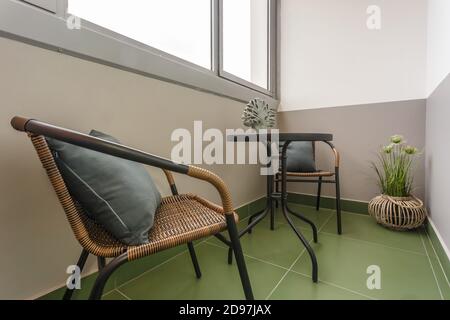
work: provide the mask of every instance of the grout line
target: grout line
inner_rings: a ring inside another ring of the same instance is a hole
[[[343,239],[357,241],[373,245],[375,245],[388,248],[397,250],[405,252],[422,256],[426,256],[426,254],[421,253],[412,251],[410,250],[400,248],[388,246],[383,244],[378,243],[359,239],[348,237],[344,235],[342,235],[338,236],[338,235],[322,231],[320,232],[323,234],[329,235],[331,236],[343,238]],[[349,212],[344,212],[342,213],[360,216],[361,214]],[[370,215],[361,215],[367,218],[370,218]],[[282,222],[278,222],[281,224],[286,224],[288,223]],[[329,218],[328,220],[324,223],[324,225],[329,222]],[[301,204],[296,204],[299,205]],[[328,210],[330,209],[325,209]]]
[[[290,267],[282,277],[280,280],[265,299],[265,300],[269,300],[275,291],[288,274],[299,260],[306,251],[306,248],[304,248],[300,254]],[[332,215],[330,215],[330,216],[318,230],[317,233],[319,233],[322,229],[331,219]],[[310,240],[309,243],[312,244],[310,243],[314,240]]]
[[[389,246],[382,244],[374,242],[358,239],[349,237],[342,235],[337,235],[332,233],[324,232],[322,230],[321,234],[326,234],[324,235],[332,236],[337,238],[341,238],[346,240],[360,242],[370,245],[372,245],[391,249],[401,251],[407,253],[413,254],[425,257],[427,255],[426,254],[405,249]]]
[[[163,265],[171,261],[189,251],[186,249],[172,257],[149,269],[148,269],[142,273],[135,277],[119,285],[115,284],[115,288],[111,290],[104,294],[108,294],[115,290],[120,291],[118,290],[131,282],[136,280],[145,275],[157,269]],[[212,237],[207,237],[207,238],[200,242],[194,245],[196,247],[204,243],[209,244],[208,240]],[[242,221],[249,219],[249,216],[241,220]]]
[[[424,229],[427,236],[427,238],[432,248],[438,262],[440,266],[445,279],[448,286],[450,287],[450,284],[449,279],[448,279],[443,266],[438,256],[430,237],[426,229]]]
[[[244,253],[244,256],[251,259],[258,261],[262,263],[267,264],[286,271],[290,271],[304,277],[310,278],[309,276],[297,271],[293,270],[289,270],[289,268],[284,267],[274,263],[258,258]],[[327,285],[335,287],[352,293],[373,300],[378,300],[378,299],[366,295],[350,289],[341,286],[333,283],[321,280],[318,281],[321,282]],[[212,243],[207,243],[208,245],[223,249],[225,249],[224,248],[216,244]]]
[[[133,299],[130,298],[121,291],[118,289],[115,290],[121,295],[128,300],[132,301],[131,300]]]
[[[275,286],[270,292],[266,298],[264,299],[268,301],[278,287],[288,274],[301,257],[304,253],[306,250],[307,249],[303,249],[302,251],[292,264],[290,267],[284,274]]]
[[[115,288],[117,290],[123,287],[131,282],[136,280],[149,273],[155,270],[169,262],[182,255],[189,251],[187,250],[186,249],[181,252],[170,258],[151,268],[147,270],[135,277],[127,281]],[[194,245],[196,247],[206,242],[208,240],[206,239],[202,241],[201,242]]]
[[[301,276],[309,278],[309,276],[300,272],[292,270],[296,263],[300,260],[306,250],[305,247],[289,268],[284,267],[252,256],[244,253],[244,256],[269,265],[285,270],[286,272],[271,291],[265,300],[271,299],[270,298],[290,271]],[[118,286],[115,282],[115,288],[104,294],[106,295],[114,291],[116,291],[128,300],[132,300],[121,291],[118,290],[131,282],[136,280],[148,273],[157,269],[165,264],[186,253],[189,250],[183,250],[183,251],[155,266],[147,270],[135,277]],[[397,250],[413,254],[424,256],[424,254],[419,253],[403,249],[397,248],[362,240],[341,236],[343,238],[347,240],[365,243]],[[330,282],[319,280],[319,282],[353,293],[372,300],[377,300],[377,299]],[[430,257],[421,234],[419,234],[433,273],[441,298],[444,299],[442,292],[437,279],[436,274],[432,265]],[[213,237],[209,237],[195,245],[196,247],[202,244],[205,244],[223,249],[227,248],[209,241]],[[337,235],[321,231],[334,215],[331,214],[319,228],[318,233],[320,232],[326,235],[337,237]],[[434,252],[437,256],[434,246],[432,244],[428,234],[425,229],[427,237],[430,242]],[[364,215],[348,212],[344,212],[347,214],[362,216]],[[287,223],[275,221],[276,224],[281,225],[287,225]],[[240,221],[249,220],[250,214],[248,216]],[[449,286],[450,285],[444,271],[444,276]],[[442,270],[443,268],[441,262],[437,259]],[[307,229],[300,226],[295,226],[301,229]],[[301,204],[292,203],[295,205],[302,206]],[[311,245],[312,240],[308,241]],[[333,210],[329,209],[325,208],[325,210]]]
[[[378,300],[378,299],[364,294],[341,286],[333,283],[321,280],[318,281],[321,282],[327,285],[335,287],[342,290],[350,292],[354,294],[359,295],[366,298],[373,300]],[[308,278],[310,278],[309,276],[300,272],[293,270],[290,271],[301,276]]]
[[[429,255],[424,241],[421,233],[419,233],[423,246],[426,252],[430,267],[431,267],[432,272],[435,279],[436,284],[441,297],[441,300],[444,300],[444,298],[439,284],[437,278],[436,274]]]
[[[135,277],[117,286],[116,282],[114,286],[115,288],[105,293],[105,295],[110,293],[114,291],[115,290],[120,291],[117,289],[121,288],[126,285],[133,281],[138,279],[144,275],[159,268],[161,266],[171,261],[179,256],[189,251],[186,249],[172,257],[149,269],[148,269],[142,273]],[[194,245],[196,247],[204,243],[209,243],[208,240],[212,237],[207,237],[207,238],[200,242]],[[249,219],[249,216],[241,220],[242,221]]]

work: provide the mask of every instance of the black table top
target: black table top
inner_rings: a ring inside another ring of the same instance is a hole
[[[325,133],[279,133],[279,141],[282,142],[291,141],[289,142],[296,141],[326,141],[330,142],[333,141],[333,135]],[[251,140],[254,141],[259,141],[261,134],[257,133],[251,133],[247,134],[242,134],[228,135],[227,138],[228,141],[245,141],[247,142]]]

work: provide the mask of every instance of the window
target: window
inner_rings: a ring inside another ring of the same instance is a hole
[[[68,14],[74,15],[100,26],[185,60],[211,70],[211,0],[197,0],[191,1],[179,0],[68,0]]]
[[[265,89],[269,89],[268,76],[269,42],[268,31],[269,21],[268,16],[269,8],[269,4],[267,0],[223,0],[223,29],[223,61],[222,72],[224,76],[232,78],[237,77]]]
[[[244,102],[256,97],[264,99],[272,105],[276,106],[276,18],[277,0],[23,0],[0,0],[0,36],[9,37],[42,47],[162,80],[232,98]]]

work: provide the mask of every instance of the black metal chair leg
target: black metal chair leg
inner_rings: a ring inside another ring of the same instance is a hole
[[[264,209],[264,210],[259,211],[256,213],[250,216],[248,223],[249,226],[253,221],[254,219],[258,217],[268,209]],[[248,234],[251,234],[252,233],[252,229],[251,227],[248,231]]]
[[[278,194],[280,194],[280,181],[278,181],[278,177],[275,181],[275,192]],[[276,199],[275,202],[275,206],[277,210],[279,207],[280,202],[279,199]]]
[[[272,202],[270,209],[270,229],[273,231],[275,228],[275,214],[274,205]]]
[[[292,221],[288,215],[284,207],[283,209],[283,213],[290,226],[305,247],[310,257],[312,265],[312,278],[314,283],[318,283],[318,266],[317,259],[313,250],[309,243],[299,231],[297,230]]]
[[[320,208],[321,193],[322,183],[323,177],[319,177],[318,188],[316,203],[316,210],[317,212]]]
[[[194,247],[191,241],[188,244],[188,247],[191,258],[193,264],[197,279],[200,279],[202,275],[195,251]]]
[[[233,251],[231,247],[228,250],[228,264],[231,265],[233,261]]]
[[[119,256],[115,258],[109,263],[100,271],[98,276],[92,289],[88,300],[100,300],[102,296],[105,284],[115,270],[116,270],[122,265],[128,261],[127,253],[124,253]]]
[[[106,259],[103,257],[97,257],[98,270],[100,271],[105,267],[106,263]]]
[[[239,272],[245,296],[247,300],[254,300],[253,294],[250,281],[248,274],[246,265],[239,238],[237,227],[233,215],[227,214],[226,217],[227,225],[230,238],[232,246]]]
[[[286,203],[286,207],[287,211],[299,219],[307,223],[311,226],[313,233],[313,239],[316,244],[318,241],[318,232],[317,228],[313,222],[303,216],[298,213],[294,212],[293,210],[289,208],[287,204]]]
[[[78,261],[76,265],[77,265],[80,270],[80,274],[81,273],[83,269],[87,259],[89,255],[89,252],[84,249],[83,249],[80,256]],[[75,289],[71,289],[67,288],[65,291],[63,298],[63,300],[70,300],[72,297],[74,290]]]
[[[341,201],[340,188],[340,184],[339,167],[336,167],[335,169],[336,197],[336,204],[337,224],[337,230],[339,235],[343,234],[342,233],[342,229],[341,212]]]

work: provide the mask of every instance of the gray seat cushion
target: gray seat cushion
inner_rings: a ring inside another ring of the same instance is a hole
[[[100,224],[118,240],[128,245],[137,245],[148,243],[148,233],[153,225],[154,215],[161,201],[161,196],[152,179],[143,165],[105,154],[69,144],[53,139],[47,138],[49,146],[54,154],[56,162],[71,194],[86,211],[89,216]],[[120,143],[117,139],[92,129],[89,135],[113,142]]]
[[[287,150],[287,172],[296,172],[305,173],[316,172],[316,167],[314,157],[314,152],[313,143],[308,141],[296,141],[290,143]]]

